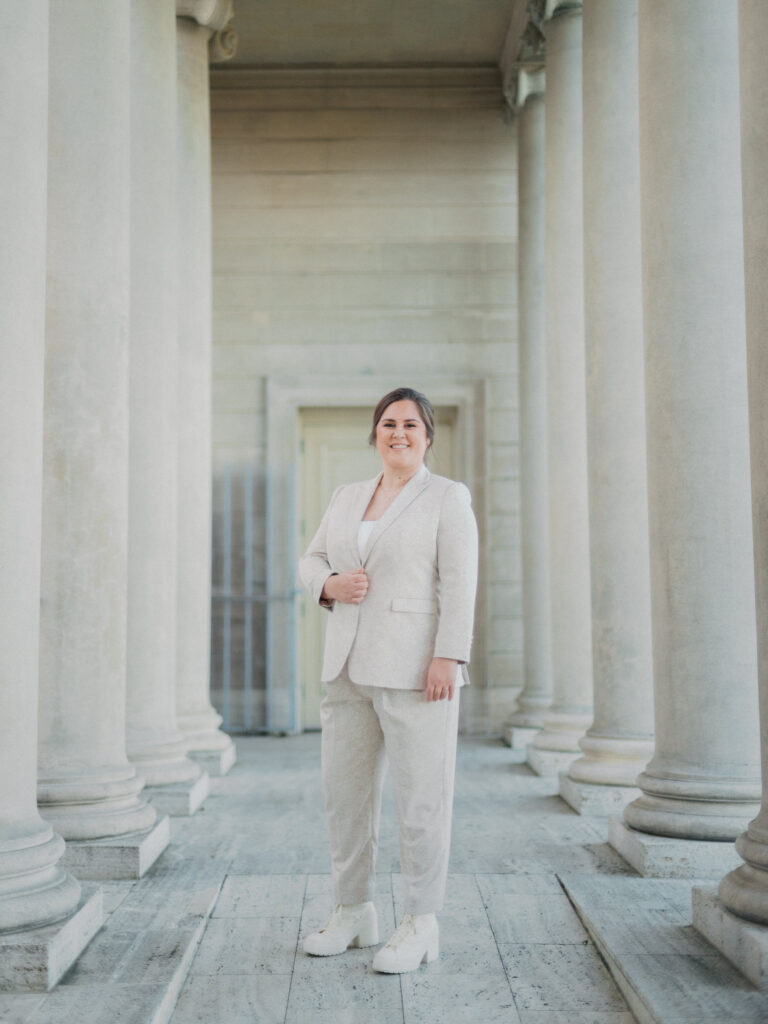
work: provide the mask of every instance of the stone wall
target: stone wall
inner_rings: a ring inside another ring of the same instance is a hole
[[[214,594],[244,586],[243,473],[250,467],[253,510],[249,568],[258,592],[266,574],[265,479],[268,380],[312,379],[317,405],[333,404],[339,379],[381,380],[381,392],[393,381],[428,388],[441,380],[453,385],[477,378],[481,399],[469,411],[482,444],[482,466],[465,454],[465,479],[472,480],[483,539],[483,568],[476,637],[475,685],[464,709],[464,731],[499,731],[520,683],[521,649],[518,489],[516,233],[516,132],[504,119],[497,72],[336,72],[226,71],[212,75],[214,286],[213,427],[214,461]],[[245,724],[236,693],[242,674],[243,625],[233,604],[230,616],[231,726]],[[254,605],[252,667],[256,697],[251,725],[259,727],[264,666],[264,605]],[[214,599],[213,694],[220,690],[224,635]],[[231,474],[231,576],[225,581],[224,523],[226,474]]]

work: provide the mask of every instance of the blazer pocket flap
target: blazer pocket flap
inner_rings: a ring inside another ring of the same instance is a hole
[[[412,612],[428,614],[437,614],[438,609],[436,600],[429,598],[393,598],[391,604],[392,610],[398,612]]]

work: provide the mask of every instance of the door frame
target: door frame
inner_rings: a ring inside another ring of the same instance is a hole
[[[267,730],[274,733],[302,732],[297,651],[299,640],[297,605],[300,585],[296,567],[301,497],[297,492],[297,471],[300,435],[299,410],[303,407],[333,407],[368,406],[372,411],[381,396],[401,385],[404,377],[305,374],[268,376],[264,378],[266,425],[266,469],[268,482],[266,523],[266,572],[269,595],[292,595],[291,614],[271,616],[268,622],[266,640],[266,684],[269,713]],[[408,384],[425,393],[435,406],[454,406],[457,410],[455,435],[457,475],[470,487],[480,530],[480,581],[486,580],[485,563],[487,454],[487,380],[481,376],[427,374],[408,374]],[[473,672],[477,681],[485,679],[487,589],[483,583],[478,587]]]

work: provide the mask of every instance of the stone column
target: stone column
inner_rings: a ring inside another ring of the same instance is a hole
[[[510,747],[523,749],[543,725],[543,714],[552,701],[552,671],[548,512],[545,299],[545,73],[543,68],[531,72],[521,71],[518,82],[517,132],[518,136],[518,244],[520,460],[524,651],[524,685],[514,713],[510,716],[506,734]]]
[[[30,973],[44,981],[43,988],[59,979],[48,971],[47,956],[26,958],[8,933],[21,929],[38,929],[71,916],[81,903],[81,885],[59,865],[65,843],[40,816],[36,805],[39,624],[44,362],[48,41],[48,0],[31,0],[28,4],[0,6],[0,32],[7,41],[19,35],[27,41],[25,46],[8,46],[0,67],[0,94],[4,99],[0,122],[0,214],[5,242],[0,250],[0,340],[2,371],[0,379],[0,581],[0,988],[28,987]],[[94,906],[85,912],[91,926],[80,936],[64,968],[68,968],[101,924],[100,896],[91,896]]]
[[[747,401],[740,156],[737,8],[720,0],[680,0],[672,5],[640,0],[639,11],[640,137],[648,476],[655,701],[656,754],[638,780],[643,795],[625,809],[626,828],[615,822],[611,842],[642,873],[720,874],[736,861],[731,843],[757,811],[760,794],[755,620]]]
[[[191,813],[199,807],[209,788],[198,764],[186,756],[186,742],[176,723],[177,486],[178,456],[177,372],[176,105],[176,27],[175,0],[131,0],[130,307],[130,418],[127,651],[127,753],[151,789],[147,794],[156,806],[169,813]]]
[[[178,76],[177,134],[178,171],[179,451],[178,481],[179,493],[177,623],[178,690],[177,697],[178,723],[188,742],[189,753],[213,774],[224,774],[235,760],[235,748],[230,738],[218,728],[222,720],[211,705],[209,697],[210,664],[212,485],[211,450],[211,348],[212,344],[210,110],[208,63],[211,32],[224,29],[231,16],[231,0],[177,0],[177,18]]]
[[[653,754],[653,697],[645,428],[638,123],[637,0],[584,0],[583,23],[585,333],[586,337],[588,476],[590,523],[592,638],[594,677],[594,722],[579,743],[584,753],[561,779],[561,794],[578,812],[604,814],[621,808],[639,794],[634,782]]]
[[[761,811],[735,843],[744,863],[721,880],[718,893],[694,889],[694,925],[761,989],[768,987],[768,864],[768,407],[765,400],[768,393],[768,295],[765,288],[765,269],[768,264],[768,195],[765,188],[765,169],[768,164],[768,81],[763,48],[768,34],[768,6],[761,0],[742,0],[739,6],[741,125],[744,248],[752,484],[753,533],[754,541],[763,782]]]
[[[167,818],[158,824],[156,810],[142,799],[143,781],[127,758],[125,746],[128,467],[129,157],[129,6],[74,0],[55,0],[51,4],[48,201],[48,275],[44,434],[40,683],[41,702],[38,800],[41,812],[66,838],[87,842],[68,845],[65,857],[80,876],[139,875],[167,843]],[[87,841],[112,838],[112,846]]]
[[[544,26],[547,48],[546,162],[546,289],[547,419],[553,694],[553,705],[544,717],[544,727],[529,747],[529,764],[541,774],[567,767],[580,751],[578,741],[592,721],[592,672],[587,485],[583,270],[582,122],[582,20],[580,3],[560,2]]]

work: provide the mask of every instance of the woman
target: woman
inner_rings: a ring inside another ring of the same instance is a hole
[[[464,667],[469,660],[477,573],[477,530],[466,486],[430,473],[423,463],[434,438],[434,412],[426,397],[410,388],[399,388],[382,398],[374,412],[370,443],[376,446],[384,466],[376,479],[338,487],[300,564],[300,576],[315,600],[329,610],[322,674],[328,692],[321,705],[323,783],[331,846],[335,909],[324,929],[305,938],[304,951],[318,956],[342,953],[351,945],[364,946],[378,943],[378,927],[374,905],[375,863],[385,752],[392,768],[399,827],[400,862],[405,885],[405,916],[392,937],[373,959],[374,969],[391,973],[407,972],[438,956],[438,927],[435,915],[442,907],[448,864],[460,686],[469,680]]]

